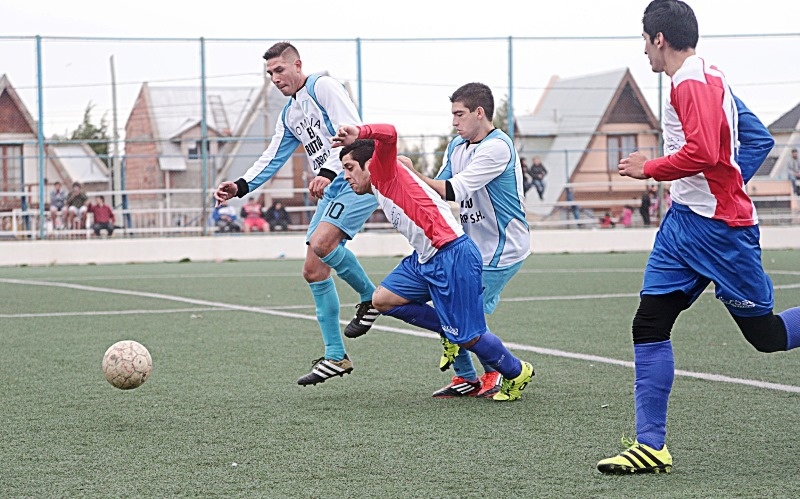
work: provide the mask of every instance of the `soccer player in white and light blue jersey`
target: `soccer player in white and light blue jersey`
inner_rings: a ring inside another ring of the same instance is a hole
[[[482,256],[484,313],[492,314],[498,304],[502,290],[520,268],[530,252],[530,235],[524,207],[523,171],[511,138],[505,132],[493,126],[494,100],[490,87],[481,83],[468,83],[457,89],[450,98],[453,126],[458,134],[449,144],[443,160],[443,166],[435,179],[420,177],[446,200],[460,203],[460,221],[465,232],[477,245]],[[489,365],[483,364],[484,374],[479,378],[466,349],[460,349],[443,338],[444,352],[440,366],[443,371],[452,363],[455,374],[450,384],[435,392],[433,396],[443,398],[465,396],[491,397],[498,391],[501,381],[499,373]]]
[[[330,272],[331,268],[360,295],[356,316],[345,329],[345,335],[353,337],[366,333],[380,313],[371,305],[371,298],[375,287],[352,252],[345,247],[345,242],[354,237],[378,206],[373,196],[357,196],[344,179],[338,155],[331,152],[331,139],[340,125],[360,122],[356,107],[342,85],[332,77],[315,74],[305,76],[298,50],[288,42],[279,42],[268,49],[264,56],[272,83],[285,95],[291,97],[276,125],[275,133],[268,147],[241,179],[221,183],[214,196],[219,201],[244,196],[270,179],[288,162],[298,145],[304,146],[314,178],[309,185],[310,194],[318,199],[317,208],[308,229],[306,241],[308,246],[302,274],[310,286],[325,347],[324,356],[312,362],[312,370],[297,381],[301,385],[314,385],[334,376],[342,376],[352,371],[353,365],[346,353],[339,325],[339,298]]]

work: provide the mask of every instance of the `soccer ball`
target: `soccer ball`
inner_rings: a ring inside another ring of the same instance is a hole
[[[136,388],[143,384],[151,373],[152,367],[152,360],[149,351],[140,343],[130,340],[123,340],[114,344],[105,352],[102,362],[102,370],[108,382],[117,388],[125,390]]]

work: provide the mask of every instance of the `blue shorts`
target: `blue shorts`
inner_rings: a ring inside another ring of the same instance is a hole
[[[488,267],[484,266],[482,275],[483,289],[484,314],[492,314],[499,302],[501,293],[507,284],[519,270],[524,262],[524,260],[513,265],[502,268]]]
[[[731,314],[743,317],[753,317],[768,314],[774,309],[773,284],[763,269],[759,242],[760,232],[757,225],[748,227],[730,227],[725,222],[700,216],[687,207],[674,202],[661,223],[645,271],[642,295],[661,295],[680,290],[690,296],[690,303],[694,302],[710,283],[715,282],[715,295],[728,309]]]
[[[378,207],[378,202],[373,194],[357,195],[345,180],[341,173],[326,189],[322,199],[318,201],[316,210],[309,225],[306,236],[307,244],[320,222],[327,222],[339,228],[346,236],[345,241],[354,237],[363,227],[365,223]]]
[[[479,251],[473,241],[465,235],[446,245],[424,264],[420,264],[416,251],[403,259],[381,283],[384,288],[412,302],[426,303],[431,300],[447,338],[452,343],[462,344],[485,333],[487,328],[483,311],[482,282],[482,259]]]

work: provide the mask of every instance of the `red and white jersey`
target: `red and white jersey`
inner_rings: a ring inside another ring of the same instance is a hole
[[[359,129],[359,139],[375,139],[375,149],[369,168],[373,192],[387,218],[397,230],[405,236],[418,254],[419,263],[424,263],[434,256],[440,248],[464,234],[462,227],[453,214],[450,205],[435,191],[397,159],[397,135],[394,126],[383,124],[361,125]]]
[[[751,226],[758,223],[755,207],[745,190],[741,170],[735,159],[738,137],[738,114],[734,99],[723,73],[694,54],[687,58],[672,78],[671,89],[665,106],[663,122],[664,156],[646,162],[643,171],[657,181],[672,181],[670,192],[673,201],[686,206],[699,215],[723,221],[730,226]]]

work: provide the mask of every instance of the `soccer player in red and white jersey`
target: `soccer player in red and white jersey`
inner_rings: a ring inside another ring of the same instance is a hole
[[[510,353],[501,340],[488,329],[483,312],[482,283],[482,256],[476,245],[465,233],[461,225],[455,218],[448,203],[397,157],[397,135],[393,125],[379,125],[342,126],[333,140],[334,146],[345,145],[340,154],[346,180],[357,194],[373,194],[392,225],[406,237],[414,249],[378,286],[372,297],[373,306],[382,313],[430,329],[439,330],[450,341],[476,354],[480,360],[496,369],[503,377],[501,388],[492,398],[497,401],[517,400],[534,373],[531,363],[521,361]],[[428,306],[427,301],[433,301],[434,307]]]
[[[714,282],[716,296],[727,308],[748,342],[761,352],[786,351],[800,346],[800,306],[774,315],[773,284],[762,267],[757,214],[753,203],[744,189],[743,171],[752,172],[752,164],[745,169],[736,162],[745,158],[737,149],[766,131],[760,122],[760,133],[754,127],[754,116],[750,113],[740,135],[740,110],[722,72],[694,53],[699,36],[694,11],[686,3],[678,0],[654,0],[647,6],[642,20],[646,54],[654,72],[665,72],[672,80],[663,120],[664,156],[652,160],[636,151],[618,165],[620,176],[671,182],[672,204],[660,226],[645,271],[639,307],[633,320],[632,331],[634,345],[636,438],[629,448],[618,455],[598,462],[598,470],[604,473],[670,472],[673,460],[665,444],[668,400],[674,377],[674,360],[670,337],[672,328],[679,314],[693,303],[710,283]]]

